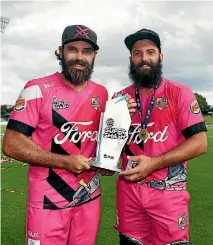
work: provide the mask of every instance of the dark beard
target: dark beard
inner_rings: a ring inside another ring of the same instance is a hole
[[[137,65],[135,65],[130,59],[129,72],[129,77],[137,87],[152,88],[157,86],[160,84],[162,77],[162,65],[160,59],[156,65],[152,65],[152,64],[146,62],[142,62]],[[149,70],[141,71],[140,68],[143,65],[148,65],[152,68]]]
[[[87,62],[81,60],[75,59],[77,60],[71,60],[67,62],[65,61],[64,56],[63,56],[61,60],[61,64],[62,72],[66,79],[72,84],[81,84],[90,79],[93,72],[94,66],[94,58],[91,65]],[[81,65],[85,67],[85,69],[84,70],[80,70],[75,68],[74,65]]]

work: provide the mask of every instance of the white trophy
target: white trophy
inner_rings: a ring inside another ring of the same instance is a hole
[[[128,108],[126,100],[126,96],[121,96],[110,100],[106,102],[106,107],[105,112],[102,113],[100,123],[98,140],[97,144],[96,159],[90,163],[91,165],[97,167],[119,172],[121,171],[121,166],[119,166],[119,161],[122,150],[127,141],[128,137],[128,133],[131,123],[131,119]]]

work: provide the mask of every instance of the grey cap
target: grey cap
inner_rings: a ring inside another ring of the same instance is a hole
[[[84,41],[88,43],[93,47],[95,51],[99,49],[99,47],[97,44],[97,36],[95,32],[86,26],[82,25],[70,25],[72,26],[67,26],[64,30],[62,36],[62,46],[70,42],[77,41]]]

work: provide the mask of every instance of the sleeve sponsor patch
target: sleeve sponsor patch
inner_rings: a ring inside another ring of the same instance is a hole
[[[193,114],[199,114],[201,111],[198,103],[197,100],[193,100],[190,104],[190,110],[192,113]]]
[[[23,111],[26,107],[26,103],[27,105],[26,99],[21,95],[20,95],[17,100],[15,105],[14,110],[18,112],[21,111]]]
[[[30,100],[41,98],[42,98],[42,94],[40,89],[38,85],[34,85],[34,86],[29,87],[23,90],[22,91],[19,96],[17,100],[15,105],[14,110],[18,112],[22,111],[26,108],[27,104],[27,101]]]

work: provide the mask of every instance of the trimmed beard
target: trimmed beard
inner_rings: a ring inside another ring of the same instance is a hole
[[[152,88],[159,86],[160,83],[162,79],[162,64],[159,57],[158,63],[154,65],[146,62],[142,62],[138,64],[137,65],[133,63],[131,59],[130,60],[129,71],[128,76],[129,74],[129,77],[137,87]],[[151,69],[149,70],[147,70],[141,71],[140,68],[143,65],[149,65]]]

